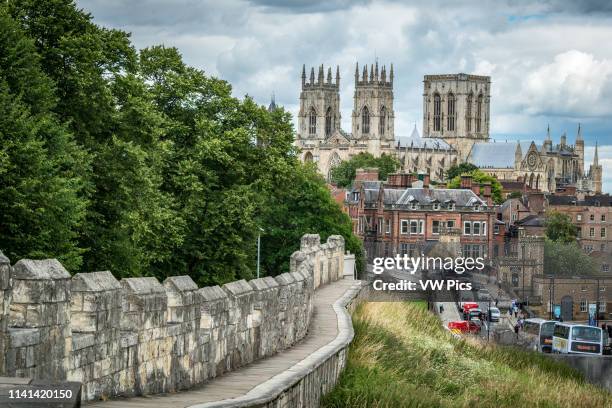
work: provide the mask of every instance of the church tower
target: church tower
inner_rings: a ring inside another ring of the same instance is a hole
[[[340,103],[339,86],[340,82],[339,67],[336,68],[335,81],[332,80],[332,71],[330,66],[325,77],[324,65],[319,66],[316,78],[314,67],[310,69],[310,75],[307,79],[305,64],[302,71],[302,86],[300,96],[300,109],[298,115],[298,124],[297,135],[299,140],[312,140],[323,141],[330,137],[335,131],[340,129]]]
[[[490,109],[490,89],[491,81],[489,76],[479,76],[460,73],[461,74],[427,75],[424,78],[423,107],[423,131],[424,137],[430,137],[441,138],[458,150],[462,161],[466,160],[474,143],[489,140]]]
[[[368,144],[368,151],[378,157],[382,149],[392,147],[394,140],[393,82],[394,78],[393,65],[391,64],[389,73],[384,65],[379,71],[378,61],[376,64],[370,66],[369,73],[367,65],[364,65],[360,78],[359,63],[356,64],[355,75],[354,109],[352,115],[352,134],[353,138]]]
[[[575,144],[574,151],[577,157],[576,173],[574,177],[573,183],[579,180],[583,177],[584,169],[584,141],[582,133],[581,125],[578,123],[578,127]]]
[[[592,181],[593,189],[596,194],[602,194],[602,184],[603,170],[602,165],[599,164],[598,155],[598,146],[596,141],[594,156],[593,161],[590,167],[589,175]]]

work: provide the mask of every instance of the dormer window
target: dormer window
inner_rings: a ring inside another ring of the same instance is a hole
[[[448,210],[455,210],[455,203],[451,202],[449,203],[448,204]]]
[[[438,203],[433,203],[432,207],[434,211],[435,209],[436,211],[440,209],[440,204]]]
[[[415,210],[418,209],[418,202],[414,201],[413,200],[410,204],[410,208],[411,210]]]

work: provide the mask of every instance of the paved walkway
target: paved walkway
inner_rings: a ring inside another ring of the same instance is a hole
[[[105,408],[181,408],[201,403],[218,401],[242,396],[261,383],[288,369],[334,339],[338,334],[336,314],[332,306],[355,282],[352,278],[335,282],[317,289],[314,299],[314,311],[309,330],[305,338],[291,348],[273,356],[255,362],[249,365],[211,380],[202,386],[191,390],[168,394],[162,394],[89,403],[85,406]]]

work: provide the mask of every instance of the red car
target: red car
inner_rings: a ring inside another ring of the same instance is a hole
[[[461,333],[478,334],[481,329],[480,325],[472,321],[454,321],[448,323],[448,328],[452,331],[457,331]]]

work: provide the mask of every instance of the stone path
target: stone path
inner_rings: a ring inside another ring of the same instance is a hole
[[[352,278],[335,282],[317,289],[314,299],[314,311],[309,330],[305,338],[291,348],[271,357],[257,361],[249,365],[214,379],[200,387],[176,393],[152,395],[148,396],[85,403],[87,407],[112,408],[182,408],[200,403],[218,401],[242,396],[261,383],[288,369],[334,339],[338,335],[337,317],[332,305],[338,299],[356,282]]]

